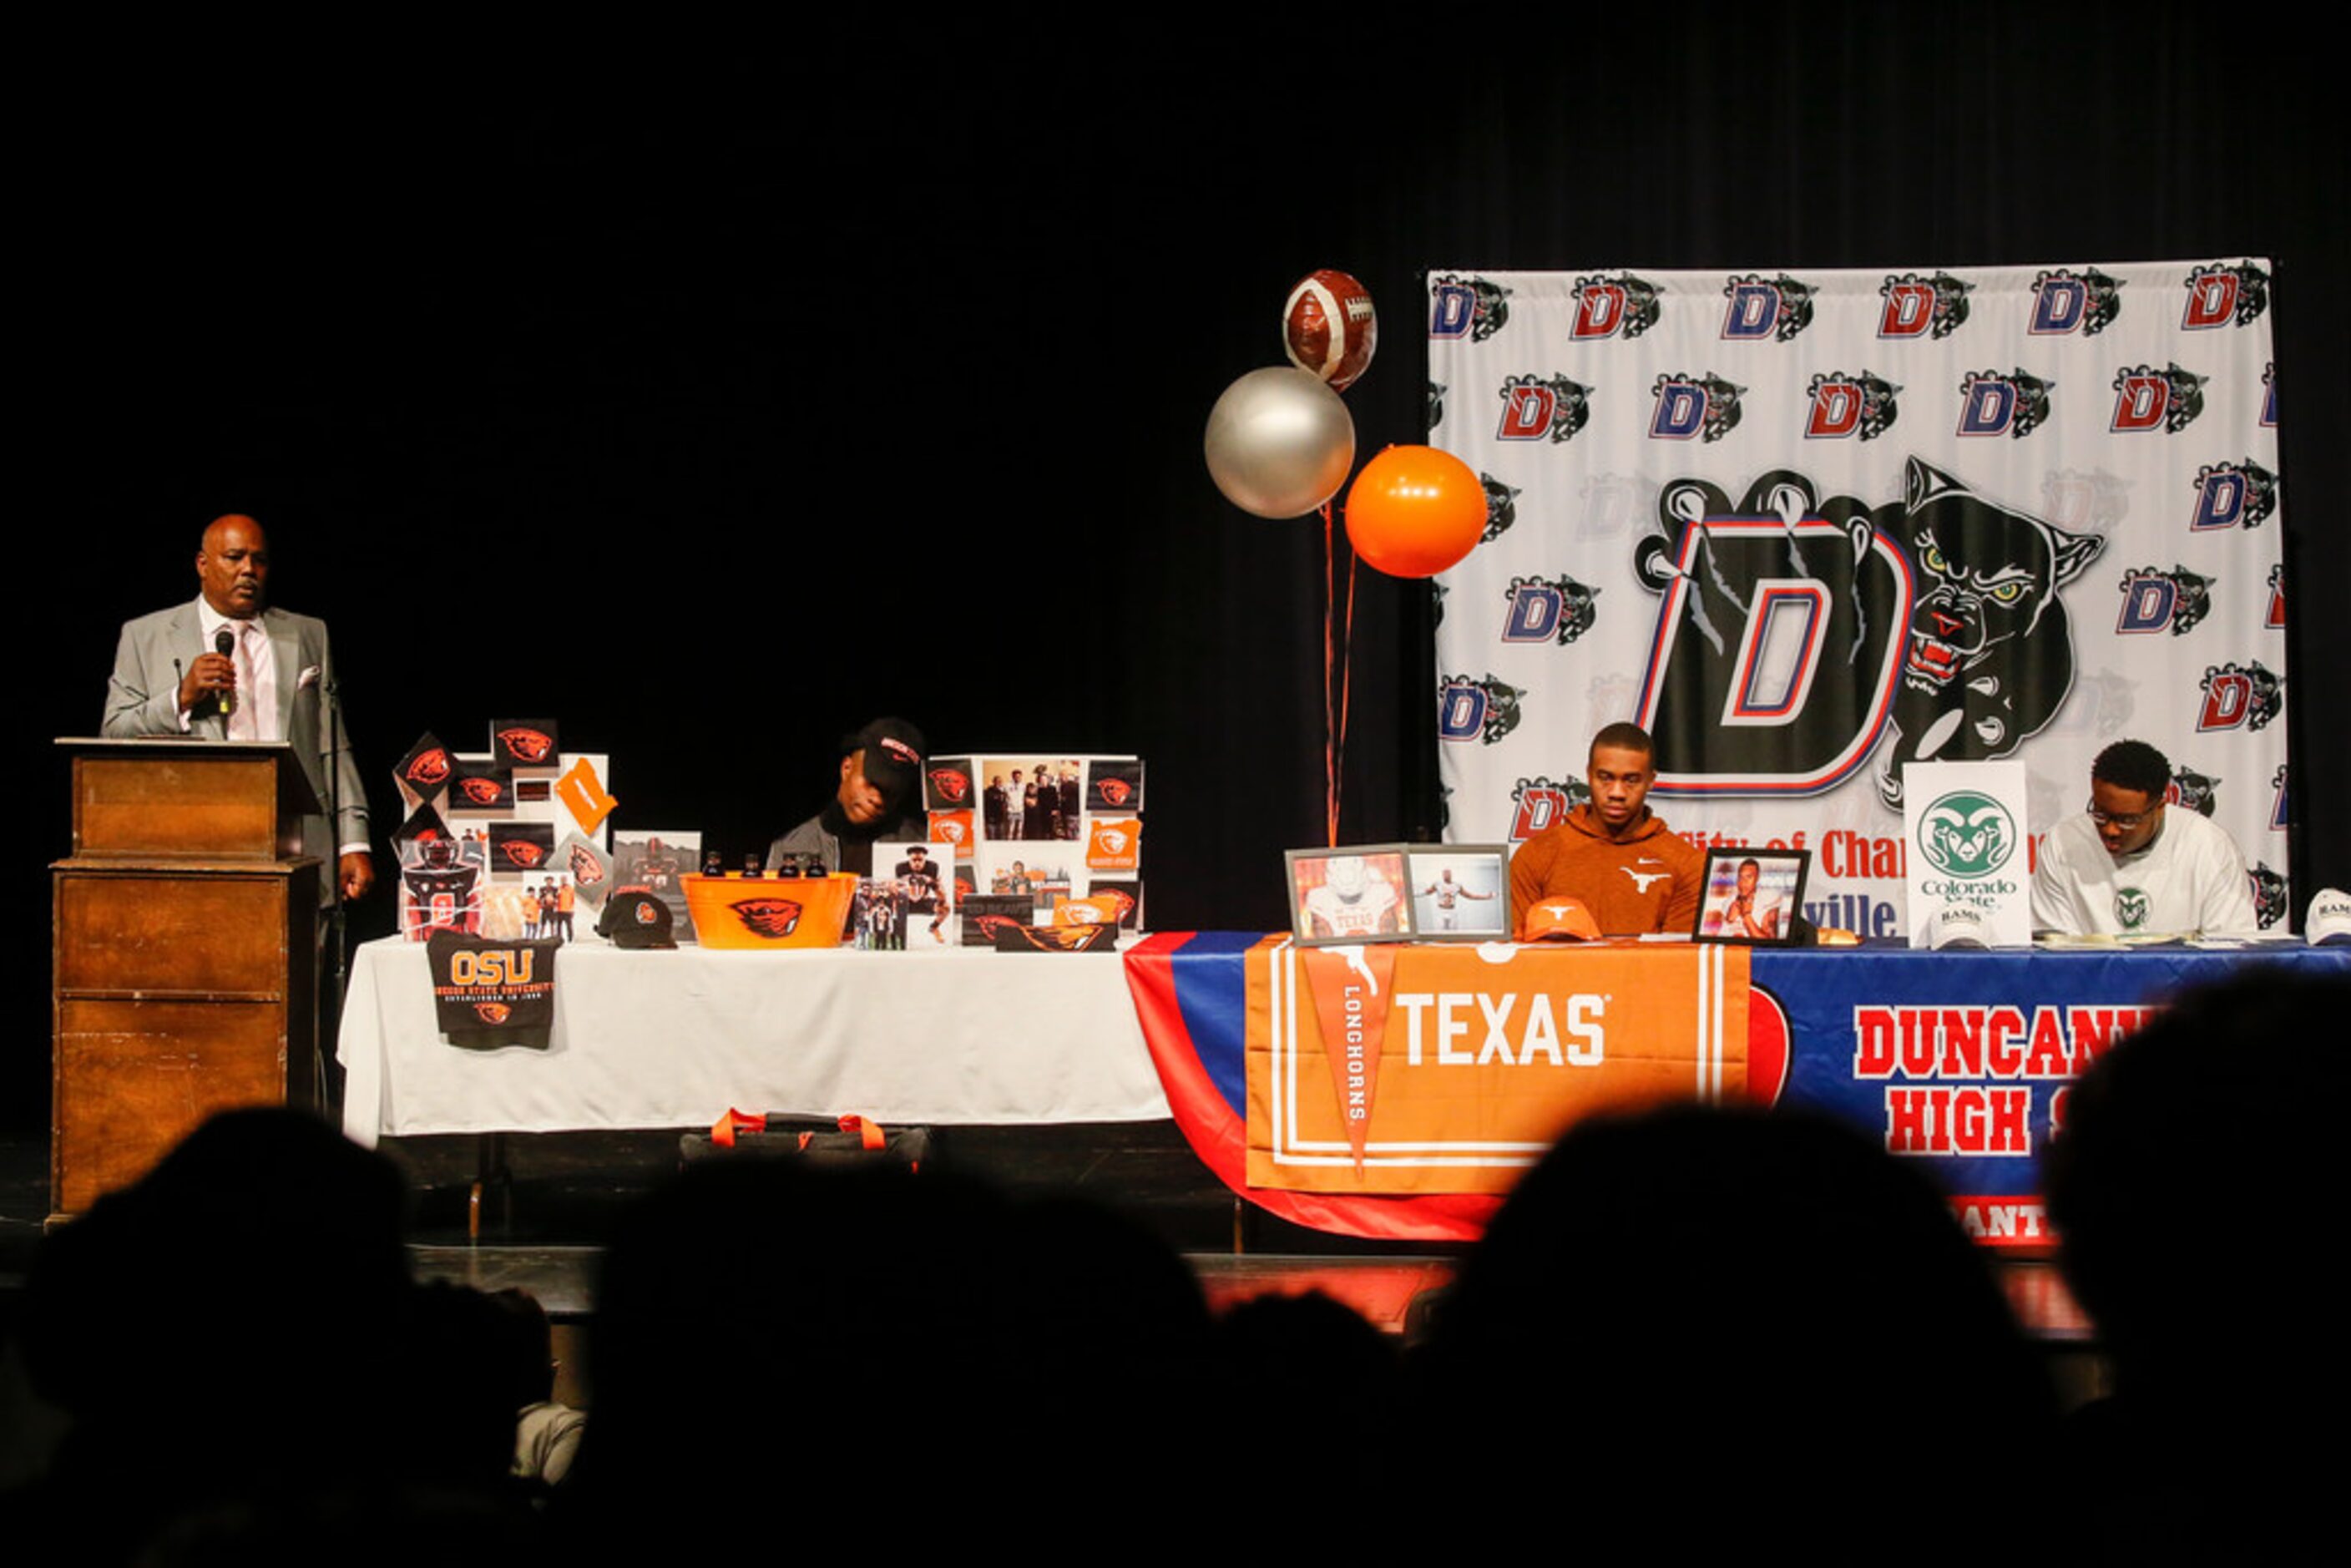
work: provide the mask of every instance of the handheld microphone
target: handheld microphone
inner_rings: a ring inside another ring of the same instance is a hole
[[[214,652],[221,656],[232,658],[235,642],[235,635],[225,625],[217,631],[214,641]],[[235,711],[237,695],[232,689],[219,694],[220,711],[225,717]]]

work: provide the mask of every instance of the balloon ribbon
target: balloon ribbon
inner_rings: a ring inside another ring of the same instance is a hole
[[[1321,508],[1324,529],[1326,586],[1324,668],[1326,721],[1326,844],[1336,847],[1340,828],[1343,758],[1349,710],[1353,619],[1357,561],[1350,549],[1343,628],[1337,587],[1335,534],[1332,507],[1327,500]]]

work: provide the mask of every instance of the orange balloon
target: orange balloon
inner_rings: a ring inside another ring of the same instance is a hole
[[[1349,491],[1344,509],[1348,538],[1360,558],[1377,570],[1398,578],[1427,578],[1450,568],[1465,558],[1479,540],[1487,522],[1487,499],[1478,476],[1458,455],[1423,445],[1389,445],[1364,465]]]

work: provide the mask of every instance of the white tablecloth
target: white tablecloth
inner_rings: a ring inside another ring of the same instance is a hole
[[[829,1116],[855,1112],[889,1123],[1016,1124],[1160,1119],[1171,1114],[1141,1034],[1119,957],[1104,955],[1008,955],[971,948],[935,953],[623,951],[589,943],[565,946],[558,958],[556,1019],[549,1046],[472,1050],[445,1044],[437,1030],[424,946],[390,938],[357,949],[337,1050],[347,1074],[343,1124],[351,1137],[371,1145],[380,1135],[706,1126],[726,1110]]]

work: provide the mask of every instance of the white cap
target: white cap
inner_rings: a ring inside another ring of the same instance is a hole
[[[2304,920],[2305,941],[2312,946],[2351,943],[2351,895],[2336,889],[2321,889],[2313,898],[2306,910]]]
[[[1928,946],[1938,950],[1954,946],[1982,948],[1990,946],[1986,919],[1982,911],[1967,904],[1944,904],[1929,920],[1928,930]]]

